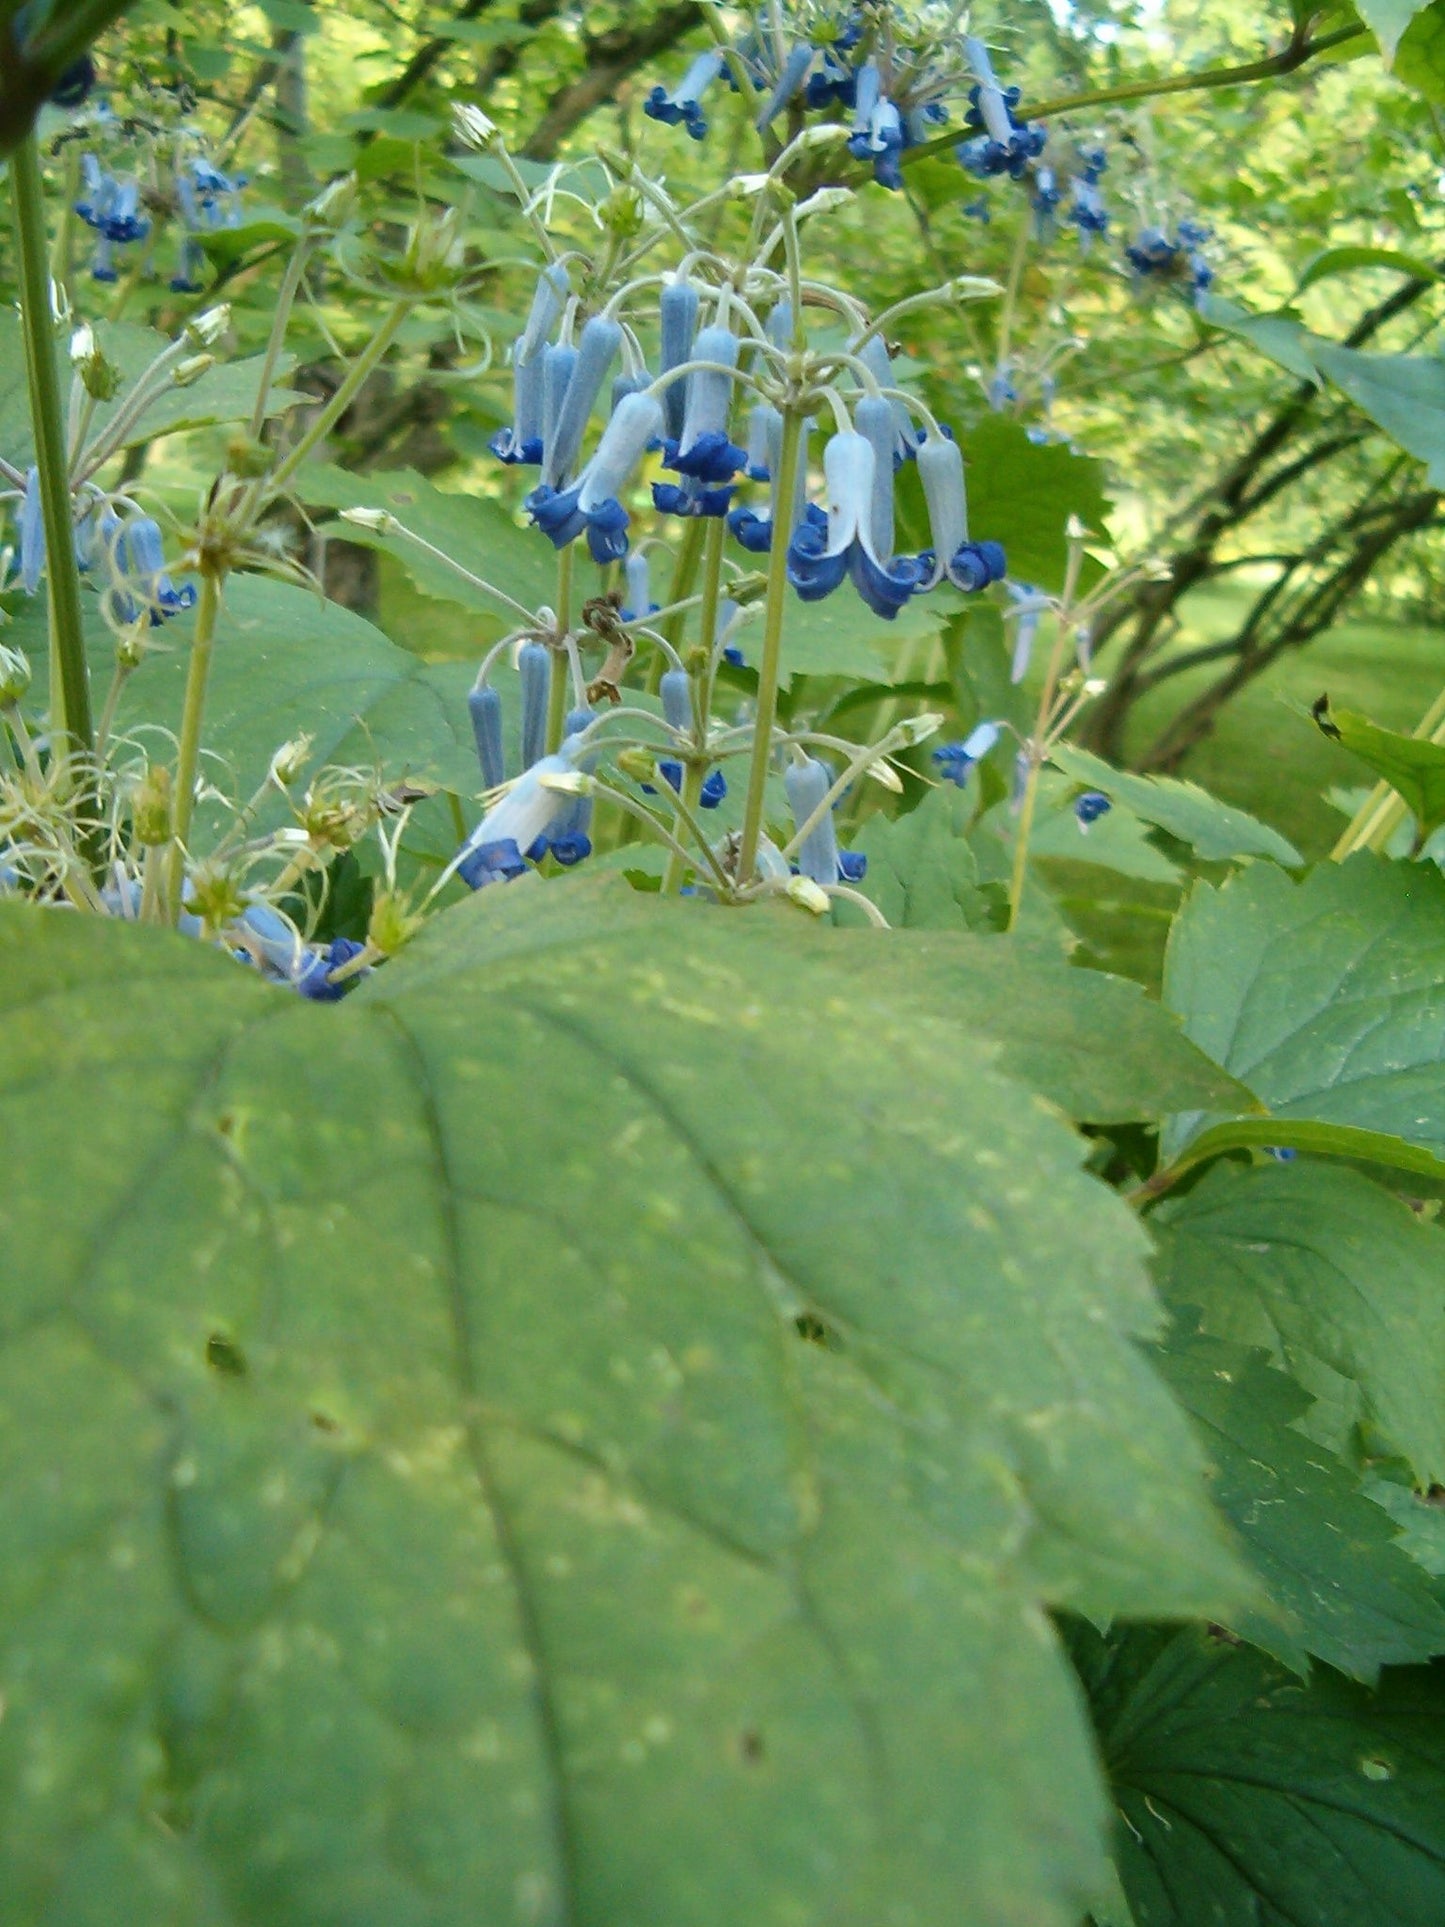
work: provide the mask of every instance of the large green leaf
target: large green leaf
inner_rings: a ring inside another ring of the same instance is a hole
[[[987,930],[994,921],[993,906],[980,889],[976,858],[965,836],[971,812],[965,796],[951,785],[940,785],[915,809],[894,820],[880,813],[870,818],[854,841],[854,848],[867,857],[868,868],[863,888],[894,928]]]
[[[1440,0],[1430,0],[1410,23],[1396,50],[1394,70],[1398,78],[1434,102],[1445,100],[1445,7]]]
[[[1429,739],[1383,729],[1359,713],[1334,709],[1324,700],[1315,709],[1316,722],[1326,735],[1336,740],[1394,788],[1413,814],[1422,843],[1445,821],[1445,745]]]
[[[1427,464],[1427,479],[1433,487],[1445,486],[1445,360],[1435,356],[1371,354],[1311,338],[1310,351],[1317,365],[1350,399],[1401,447]]]
[[[1285,838],[1244,811],[1219,801],[1196,785],[1171,778],[1141,775],[1119,770],[1088,751],[1070,743],[1058,743],[1049,752],[1055,766],[1074,781],[1100,791],[1141,819],[1194,848],[1199,857],[1210,862],[1262,856],[1285,866],[1298,867],[1304,860]]]
[[[1375,1694],[1325,1672],[1305,1684],[1262,1656],[1197,1631],[1138,1630],[1105,1641],[1081,1626],[1072,1641],[1093,1705],[1119,1813],[1118,1861],[1137,1927],[1387,1927],[1432,1927],[1445,1916],[1445,1668],[1409,1669],[1387,1675]]]
[[[1375,35],[1387,64],[1393,62],[1402,37],[1413,20],[1429,4],[1429,0],[1356,0],[1356,12]]]
[[[1297,314],[1288,309],[1269,313],[1254,312],[1227,298],[1206,291],[1199,299],[1198,311],[1204,322],[1244,339],[1260,353],[1300,379],[1320,385],[1320,375],[1310,351],[1311,338]]]
[[[1388,1514],[1361,1493],[1358,1476],[1342,1461],[1292,1428],[1313,1402],[1289,1376],[1270,1367],[1262,1353],[1197,1333],[1175,1333],[1157,1355],[1168,1383],[1198,1426],[1201,1443],[1215,1470],[1215,1500],[1235,1526],[1268,1591],[1269,1607],[1238,1617],[1233,1628],[1298,1672],[1307,1672],[1311,1654],[1355,1678],[1373,1683],[1381,1666],[1422,1661],[1445,1650],[1445,1617],[1422,1570],[1395,1543],[1395,1529]]]
[[[226,584],[206,708],[207,775],[230,794],[249,796],[262,781],[275,750],[304,729],[314,737],[313,761],[382,769],[387,776],[433,779],[463,794],[474,794],[482,784],[465,700],[476,665],[450,662],[430,664],[394,644],[365,619],[306,590],[260,576],[234,576]],[[155,637],[161,651],[147,657],[125,685],[115,728],[122,734],[142,724],[179,727],[193,618],[186,614],[170,622]],[[44,701],[46,658],[43,603],[26,607],[12,634],[31,654],[36,705]],[[97,618],[89,637],[93,687],[103,693],[113,670],[114,643]]]
[[[119,447],[135,446],[162,435],[208,425],[250,419],[254,406],[264,357],[257,356],[234,362],[219,360],[209,371],[182,387],[169,385],[121,438]],[[24,351],[18,313],[0,310],[0,454],[22,468],[34,461]],[[121,374],[124,385],[114,401],[97,404],[91,417],[90,442],[102,432],[125,404],[132,385],[153,360],[170,345],[169,338],[139,324],[101,321],[93,324],[99,343]],[[279,414],[304,397],[279,385],[270,392],[268,414]],[[295,361],[289,354],[277,366],[283,380]]]
[[[970,531],[974,538],[998,540],[1005,546],[1011,576],[1057,593],[1063,586],[1068,550],[1066,531],[1072,516],[1096,533],[1104,532],[1109,511],[1102,463],[1077,454],[1063,442],[1035,443],[1023,423],[1005,415],[989,413],[970,426],[962,442],[970,470],[977,479],[970,498]]]
[[[1271,866],[1256,864],[1219,887],[1197,885],[1170,937],[1164,1001],[1183,1017],[1185,1029],[1206,1053],[1242,1079],[1277,1114],[1382,1132],[1445,1156],[1445,997],[1445,879],[1433,865],[1399,864],[1361,852],[1342,865],[1324,864],[1299,884]]]
[[[1078,1170],[1079,1143],[971,1049],[969,1029],[900,1007],[822,933],[806,958],[741,917],[579,883],[488,891],[436,922],[416,950],[338,1008],[307,1006],[176,936],[0,905],[5,1030],[0,1547],[0,1921],[441,1927],[528,1921],[584,1927],[848,1927],[1071,1927],[1101,1880],[1102,1807],[1070,1678],[1039,1605],[1106,1614],[1241,1610],[1243,1581],[1204,1501],[1186,1425],[1130,1338],[1156,1322],[1131,1214]]]
[[[1245,1344],[1263,1346],[1314,1390],[1320,1364],[1357,1387],[1361,1412],[1407,1458],[1423,1484],[1445,1480],[1445,1232],[1422,1221],[1394,1197],[1355,1172],[1302,1161],[1296,1164],[1214,1168],[1187,1196],[1161,1204],[1150,1220],[1162,1243],[1155,1279],[1169,1303],[1195,1308],[1206,1331]]]

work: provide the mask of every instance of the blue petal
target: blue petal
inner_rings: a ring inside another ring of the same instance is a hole
[[[480,846],[470,851],[457,865],[457,873],[470,888],[477,890],[497,881],[507,881],[525,873],[527,866],[515,840],[508,838]]]
[[[910,557],[896,557],[891,568],[874,561],[861,542],[854,540],[846,553],[847,566],[859,594],[871,609],[882,618],[892,620],[925,579],[917,559]]]

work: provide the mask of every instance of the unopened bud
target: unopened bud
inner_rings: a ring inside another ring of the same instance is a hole
[[[133,795],[132,816],[136,840],[144,847],[158,847],[170,842],[173,826],[171,770],[163,764],[151,764]]]
[[[112,400],[121,386],[122,376],[119,367],[109,360],[100,348],[92,327],[86,323],[73,334],[70,345],[71,362],[86,391],[96,400],[104,402]]]
[[[282,745],[273,756],[270,767],[270,778],[283,789],[288,788],[298,780],[310,756],[313,740],[309,734],[302,734],[297,738]]]
[[[227,444],[225,457],[227,472],[241,479],[253,479],[265,474],[271,463],[273,452],[265,443],[244,433],[237,433]]]
[[[347,173],[331,181],[304,209],[306,219],[316,224],[326,226],[340,226],[347,218],[356,194],[358,182],[355,173]]]
[[[175,387],[184,388],[192,385],[207,373],[216,365],[216,357],[204,353],[187,357],[179,363],[174,371],[173,379]]]
[[[340,519],[379,535],[390,535],[396,533],[400,526],[395,517],[385,510],[365,507],[353,507],[340,510]]]
[[[854,191],[848,187],[835,186],[818,189],[798,205],[796,214],[799,221],[820,213],[824,213],[850,203],[855,197]]]
[[[573,797],[589,797],[594,794],[596,785],[592,777],[581,771],[547,772],[539,777],[540,786],[546,790]]]
[[[625,775],[640,783],[652,783],[656,775],[656,759],[650,752],[637,748],[625,748],[619,752],[616,759],[619,770]]]
[[[906,719],[897,726],[897,733],[902,739],[904,745],[911,747],[925,741],[940,729],[946,718],[939,712],[924,712],[915,717]]]
[[[865,771],[867,776],[892,792],[902,794],[904,787],[901,779],[891,765],[884,759],[880,758],[868,765]]]
[[[18,703],[27,692],[31,679],[31,670],[28,658],[23,654],[0,644],[0,704],[11,705]]]
[[[826,891],[814,881],[806,876],[799,875],[790,877],[785,887],[786,896],[800,907],[815,915],[826,915],[830,907],[830,900]]]
[[[480,150],[490,147],[497,138],[498,130],[496,124],[478,108],[470,104],[454,104],[452,115],[453,132],[464,144]]]
[[[222,338],[230,326],[231,310],[229,304],[220,304],[191,319],[185,326],[184,337],[187,345],[197,350],[207,349],[216,345]]]
[[[391,957],[404,948],[422,925],[423,919],[411,909],[408,899],[398,891],[389,891],[380,893],[374,900],[367,931],[367,945],[382,957]]]

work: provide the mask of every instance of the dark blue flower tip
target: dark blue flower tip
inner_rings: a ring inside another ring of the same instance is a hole
[[[687,517],[700,516],[725,517],[735,491],[735,485],[711,489],[699,489],[677,484],[654,482],[652,488],[654,505],[660,512]]]
[[[592,846],[590,839],[584,832],[574,830],[565,832],[553,838],[551,842],[551,853],[556,862],[564,868],[573,867],[591,854]]]
[[[742,668],[746,666],[746,658],[741,648],[736,645],[726,645],[723,650],[723,659],[732,666]]]
[[[839,880],[846,883],[856,883],[862,881],[867,871],[868,859],[865,853],[857,852],[839,851],[838,856]]]
[[[728,483],[747,466],[747,451],[732,443],[725,431],[709,430],[698,436],[688,448],[669,453],[665,466],[703,483],[716,484]]]
[[[1111,800],[1100,791],[1086,791],[1076,798],[1074,804],[1074,813],[1081,826],[1086,828],[1108,812],[1112,808]]]
[[[849,574],[860,597],[882,619],[893,620],[926,578],[926,571],[917,557],[896,556],[890,567],[875,561],[860,542],[855,540],[846,553]]]
[[[204,284],[179,273],[172,276],[169,283],[170,291],[177,294],[196,294],[202,292]]]
[[[741,506],[731,510],[726,520],[730,532],[744,549],[751,553],[766,553],[770,551],[772,534],[771,516],[761,516],[750,507]]]
[[[118,272],[112,264],[97,262],[91,268],[91,278],[96,282],[105,285],[113,285],[118,283],[119,277]]]
[[[519,441],[514,428],[509,428],[500,431],[491,438],[488,445],[492,454],[507,465],[540,465],[543,454],[543,443],[540,436]]]
[[[507,838],[479,846],[469,851],[457,865],[457,873],[471,889],[477,890],[497,881],[509,881],[525,873],[527,864],[515,840]]]
[[[706,778],[701,787],[699,798],[700,807],[705,810],[716,809],[727,795],[727,781],[721,770],[713,770]]]
[[[1268,1156],[1278,1161],[1287,1163],[1295,1160],[1298,1155],[1297,1149],[1293,1147],[1279,1146],[1265,1146]]]
[[[789,582],[803,601],[821,601],[838,588],[847,575],[849,559],[847,549],[831,555],[827,552],[828,532],[826,516],[805,515],[795,531],[787,553],[787,573]]]
[[[197,607],[198,595],[196,587],[188,583],[178,588],[166,577],[162,577],[152,590],[150,609],[151,627],[158,627],[176,615]]]
[[[50,102],[63,109],[72,109],[81,106],[89,96],[96,82],[96,69],[91,58],[87,54],[74,62],[63,71],[51,89]]]
[[[524,854],[527,862],[540,865],[545,859],[549,848],[549,839],[546,834],[539,834],[528,847]]]
[[[961,211],[967,217],[978,220],[984,226],[991,224],[991,204],[986,196],[981,195],[963,206]]]
[[[360,972],[338,982],[331,982],[331,973],[363,952],[364,946],[358,941],[337,937],[324,952],[317,953],[297,979],[296,986],[299,993],[310,1000],[327,1003],[339,1002],[360,979]]]
[[[677,792],[681,792],[683,777],[682,763],[674,759],[662,759],[657,765],[658,772],[666,783]]]
[[[595,508],[585,512],[588,548],[594,561],[600,565],[621,560],[628,552],[627,530],[630,518],[616,498],[608,498]]]
[[[1190,219],[1180,221],[1178,228],[1178,238],[1181,245],[1190,248],[1201,246],[1211,238],[1213,230],[1208,226]]]

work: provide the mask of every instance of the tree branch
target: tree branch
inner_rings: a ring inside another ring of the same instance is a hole
[[[585,72],[553,94],[543,116],[521,150],[524,157],[537,160],[551,159],[566,136],[588,115],[615,97],[618,85],[643,65],[702,23],[703,15],[695,0],[680,0],[679,4],[666,7],[640,27],[617,29],[583,39],[587,62]]]

